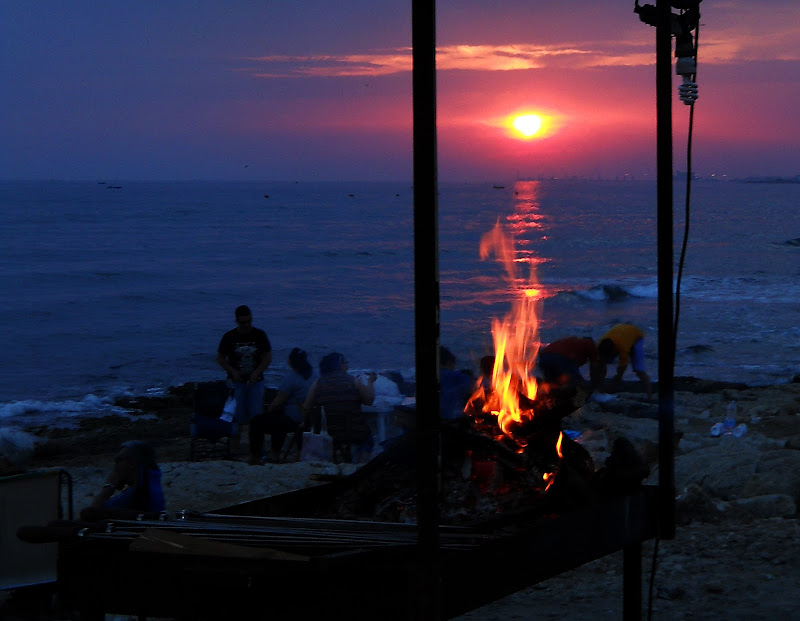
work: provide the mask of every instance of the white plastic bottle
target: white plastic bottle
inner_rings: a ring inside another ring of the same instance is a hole
[[[737,425],[736,421],[737,413],[737,406],[735,401],[731,401],[727,407],[726,416],[723,422],[723,433],[727,435],[732,434]]]

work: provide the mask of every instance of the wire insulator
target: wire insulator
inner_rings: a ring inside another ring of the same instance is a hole
[[[698,86],[696,82],[690,81],[684,81],[678,88],[680,98],[683,103],[687,105],[692,105],[698,98]]]

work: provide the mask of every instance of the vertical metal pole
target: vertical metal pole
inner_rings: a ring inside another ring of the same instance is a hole
[[[664,539],[672,539],[675,535],[675,496],[673,438],[674,434],[674,398],[673,375],[674,362],[673,261],[673,185],[672,112],[671,9],[669,0],[657,0],[656,61],[657,133],[657,198],[658,340],[659,356],[658,369],[659,423],[659,487],[658,494],[659,536]]]
[[[413,117],[415,327],[416,387],[417,518],[418,526],[417,565],[411,578],[410,609],[413,619],[438,620],[441,615],[441,579],[439,545],[439,501],[441,470],[440,458],[439,347],[440,330],[439,318],[438,205],[436,118],[435,0],[412,0]]]
[[[642,570],[641,565],[642,547],[642,543],[634,543],[623,548],[623,621],[633,621],[640,620],[642,616]]]

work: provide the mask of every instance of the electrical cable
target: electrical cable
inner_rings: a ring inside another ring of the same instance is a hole
[[[692,173],[692,145],[694,118],[694,105],[692,101],[690,108],[687,141],[687,152],[686,156],[687,162],[684,224],[684,233],[678,267],[675,297],[675,308],[673,330],[672,365],[674,369],[677,340],[677,335],[680,312],[680,290],[690,227],[690,204]],[[696,58],[699,45],[699,39],[700,25],[698,20],[695,33],[695,46],[694,53]],[[696,81],[696,69],[691,81]]]

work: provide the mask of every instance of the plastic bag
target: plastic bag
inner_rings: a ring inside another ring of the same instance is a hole
[[[234,418],[236,411],[236,401],[232,390],[227,399],[223,408],[223,412],[220,417],[220,419],[226,422],[232,422]]]
[[[304,432],[300,459],[303,461],[320,461],[329,462],[333,461],[333,438],[325,432],[317,434],[310,432]]]
[[[333,438],[328,434],[324,408],[321,415],[321,429],[319,434],[310,431],[303,433],[300,457],[300,461],[316,461],[333,462]]]

